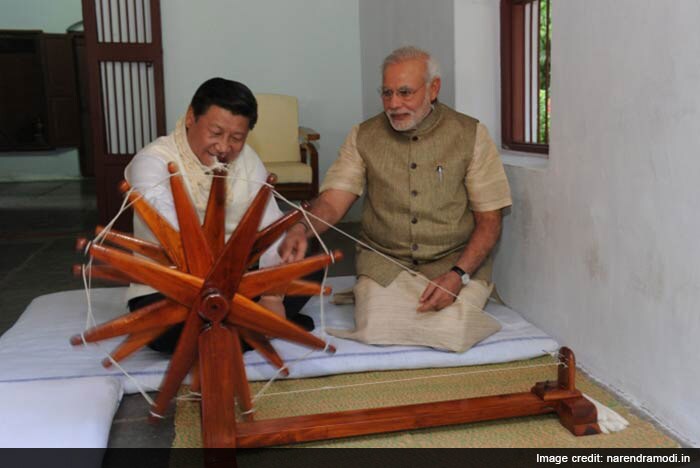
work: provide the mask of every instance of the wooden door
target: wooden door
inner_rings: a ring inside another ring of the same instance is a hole
[[[123,177],[124,169],[136,152],[158,136],[165,135],[165,117],[162,48],[159,0],[82,0],[89,89],[89,103],[92,125],[94,163],[96,177],[98,209],[101,224],[109,222],[119,210],[122,199],[116,187]],[[115,226],[125,231],[131,231],[131,212],[122,215]]]

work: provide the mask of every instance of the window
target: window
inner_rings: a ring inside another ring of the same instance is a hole
[[[520,151],[548,154],[548,148],[550,129],[550,77],[551,25],[550,0],[501,0],[501,37],[502,135],[504,148]]]

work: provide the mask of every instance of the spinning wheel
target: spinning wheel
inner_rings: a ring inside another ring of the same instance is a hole
[[[170,181],[180,228],[179,233],[124,181],[119,189],[128,195],[136,211],[159,241],[158,245],[112,231],[105,233],[105,240],[147,258],[138,257],[119,249],[93,244],[88,249],[93,258],[105,264],[91,267],[91,275],[104,279],[147,284],[160,292],[167,298],[70,338],[73,345],[103,340],[124,335],[129,336],[111,355],[112,359],[120,361],[149,343],[175,324],[184,322],[184,327],[151,413],[151,418],[161,418],[187,374],[193,369],[193,386],[198,390],[201,384],[203,440],[207,447],[229,447],[235,443],[234,397],[243,413],[248,412],[252,407],[240,342],[241,338],[268,359],[276,367],[283,368],[284,363],[269,342],[269,337],[277,337],[318,349],[324,349],[327,345],[318,338],[256,303],[251,299],[264,294],[313,295],[321,293],[321,285],[296,279],[315,271],[342,257],[340,252],[312,257],[295,263],[248,272],[248,268],[292,225],[302,219],[301,211],[292,212],[259,232],[258,228],[271,192],[270,186],[262,186],[230,238],[224,243],[226,179],[218,176],[213,179],[204,221],[202,226],[175,165],[171,163],[168,168],[172,175]],[[80,239],[77,248],[85,247],[87,241]],[[267,182],[272,185],[277,178],[269,176]],[[102,365],[112,365],[107,358]]]
[[[297,279],[327,265],[343,254],[320,255],[287,265],[247,272],[248,267],[292,225],[302,218],[301,211],[292,212],[259,232],[258,227],[271,191],[269,186],[262,187],[228,241],[224,243],[226,184],[221,176],[213,180],[202,227],[175,166],[170,164],[171,186],[180,228],[179,233],[124,181],[120,189],[127,194],[136,211],[159,241],[160,246],[113,231],[101,233],[108,242],[139,255],[95,244],[88,247],[92,257],[104,264],[90,267],[92,276],[110,280],[148,284],[167,298],[70,338],[73,345],[127,335],[127,339],[111,354],[112,359],[119,361],[141,348],[175,324],[184,322],[184,327],[151,413],[156,419],[162,416],[188,372],[193,371],[193,388],[201,390],[203,447],[257,447],[541,414],[556,412],[562,424],[577,436],[600,433],[595,407],[575,387],[575,359],[572,350],[561,348],[558,380],[538,383],[528,392],[419,404],[253,421],[251,399],[244,366],[240,339],[244,340],[276,366],[283,369],[284,363],[269,342],[269,337],[277,337],[318,349],[327,347],[323,341],[254,302],[252,298],[264,294],[311,295],[330,292],[313,283]],[[243,413],[243,421],[236,421],[234,405],[236,401]],[[275,183],[275,176],[269,176],[268,183]],[[84,248],[87,241],[81,240],[78,247]]]

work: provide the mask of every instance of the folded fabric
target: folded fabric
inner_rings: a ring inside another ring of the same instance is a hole
[[[437,349],[463,353],[478,342],[500,330],[500,324],[482,310],[490,294],[492,286],[484,281],[476,280],[472,281],[460,291],[458,300],[438,312],[416,312],[419,305],[418,299],[426,287],[426,281],[403,271],[385,288],[367,276],[360,276],[354,288],[355,302],[354,315],[355,325],[353,330],[328,329],[327,332],[336,337],[354,340],[369,344],[384,345],[415,345],[426,346]]]
[[[617,412],[610,408],[604,405],[587,394],[583,394],[583,396],[595,405],[597,412],[598,425],[603,433],[607,434],[620,431],[629,426],[629,422]]]

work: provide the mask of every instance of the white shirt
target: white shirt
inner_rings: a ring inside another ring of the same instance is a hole
[[[169,181],[170,174],[167,167],[169,162],[173,160],[171,154],[178,154],[173,134],[159,138],[137,153],[125,170],[125,178],[133,188],[139,191],[143,196],[175,229],[179,229],[176,211]],[[226,238],[234,231],[248,207],[267,177],[268,173],[256,152],[246,144],[238,157],[229,166],[229,183],[226,189],[233,195],[227,199],[225,224]],[[274,199],[271,196],[260,223],[260,229],[265,227],[282,217],[282,213]],[[281,264],[281,259],[277,250],[283,236],[271,246],[260,258],[260,267],[267,267]],[[134,214],[134,231],[135,237],[152,242],[158,243],[150,230],[142,221],[139,216]],[[152,288],[141,284],[132,284],[127,292],[127,299],[155,292]],[[196,208],[201,222],[204,216],[204,209]],[[186,187],[191,190],[185,177]]]

